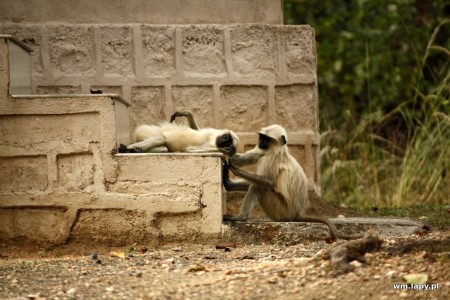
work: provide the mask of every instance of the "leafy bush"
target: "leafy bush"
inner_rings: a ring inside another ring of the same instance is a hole
[[[309,24],[316,29],[320,106],[322,174],[322,190],[326,199],[355,206],[401,206],[422,203],[432,204],[449,203],[450,187],[450,106],[449,102],[450,86],[450,20],[445,18],[450,6],[443,1],[408,0],[386,1],[375,0],[371,1],[358,0],[338,1],[284,0],[285,22],[291,24]]]

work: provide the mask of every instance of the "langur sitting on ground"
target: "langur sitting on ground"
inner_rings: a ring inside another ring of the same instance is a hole
[[[278,124],[262,128],[259,132],[259,140],[255,148],[242,154],[233,153],[233,147],[219,149],[225,154],[229,156],[228,163],[224,168],[224,174],[223,179],[226,190],[231,191],[247,191],[238,216],[225,215],[223,219],[228,220],[246,221],[256,201],[260,203],[261,207],[268,217],[275,221],[314,222],[326,224],[329,228],[333,240],[338,236],[335,226],[326,218],[306,216],[305,212],[310,205],[308,198],[308,181],[303,169],[293,156],[289,153],[287,145],[287,135],[285,129]],[[241,166],[250,165],[257,164],[257,174],[237,168]],[[237,176],[246,180],[234,182],[229,179],[228,168]]]

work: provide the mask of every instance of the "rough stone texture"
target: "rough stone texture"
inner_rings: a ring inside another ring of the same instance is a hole
[[[222,30],[215,26],[207,27],[198,27],[192,26],[187,28],[182,29],[182,55],[184,75],[194,77],[221,77],[226,76],[224,48],[224,38]]]
[[[121,243],[130,245],[137,241],[143,241],[153,237],[151,232],[147,231],[149,217],[145,212],[132,210],[120,209],[80,209],[77,220],[70,234],[69,240],[82,240],[86,242],[117,245]],[[100,227],[99,224],[105,224]],[[156,236],[156,232],[153,234]]]
[[[94,1],[65,1],[41,0],[37,2],[22,0],[1,0],[0,5],[0,22],[22,21],[27,22],[55,22],[78,23],[141,23],[164,24],[176,24],[221,23],[225,24],[232,23],[258,23],[283,24],[282,0],[240,0],[236,1],[222,0],[192,1],[168,0],[129,0],[125,2],[121,1],[100,0]]]
[[[132,129],[141,124],[158,124],[160,121],[165,119],[165,115],[163,114],[164,96],[162,87],[154,86],[149,87],[136,87],[132,88],[131,94],[132,98],[132,108],[130,115],[131,120],[130,125]]]
[[[275,100],[277,119],[279,123],[289,131],[302,130],[308,130],[315,131],[317,127],[316,121],[317,119],[317,113],[315,97],[315,87],[312,85],[290,85],[286,86],[275,86]]]
[[[197,122],[199,126],[204,127],[215,127],[215,121],[213,111],[214,113],[213,100],[213,90],[212,86],[173,86],[171,92],[172,90],[172,95],[173,111],[184,110],[188,108],[194,113]]]
[[[81,92],[81,86],[37,86],[36,89],[36,93],[40,95],[45,94],[80,94]]]
[[[221,89],[221,100],[223,108],[223,126],[238,131],[244,131],[253,132],[258,130],[262,127],[267,125],[268,111],[268,96],[267,87],[263,86],[223,86]]]
[[[62,114],[58,115],[30,114],[19,114],[3,115],[0,122],[0,134],[1,138],[0,149],[0,154],[9,156],[20,155],[25,155],[25,153],[42,154],[48,154],[48,151],[54,151],[66,153],[72,151],[85,151],[89,148],[89,144],[93,142],[99,142],[101,138],[100,135],[99,118],[98,114],[93,112],[82,114]],[[43,112],[45,109],[45,102],[41,100],[42,106],[38,108]],[[29,102],[31,108],[35,103]],[[71,103],[67,100],[67,104]],[[53,101],[48,101],[49,104]]]
[[[282,34],[282,39],[285,55],[285,61],[288,76],[291,75],[314,75],[316,68],[316,63],[315,36],[313,31],[306,31],[299,27],[286,27],[284,36]]]
[[[146,25],[142,25],[141,28],[142,36],[143,58],[145,76],[150,77],[171,77],[175,75],[175,28],[171,26],[163,26],[159,27]]]
[[[273,27],[262,26],[258,25],[249,26],[237,26],[231,28],[231,47],[233,66],[235,73],[239,76],[247,76],[272,77],[277,76],[278,71],[277,56],[277,43],[278,43],[276,31]]]
[[[58,155],[57,159],[59,192],[93,192],[94,178],[94,171],[95,163],[91,154],[71,154],[67,155]]]
[[[18,239],[22,240],[29,240],[41,242],[60,242],[64,237],[65,233],[61,225],[65,223],[65,209],[58,207],[34,207],[10,208],[4,208],[0,206],[0,238],[3,240],[14,240]]]
[[[8,193],[12,192],[36,191],[45,191],[48,185],[47,172],[48,172],[46,156],[41,155],[37,156],[6,157],[0,157],[0,170],[2,170],[2,175],[0,178],[0,191]]]
[[[100,47],[103,69],[104,67],[104,75],[108,77],[111,76],[118,76],[129,77],[134,76],[133,69],[133,58],[132,37],[131,28],[126,26],[106,26],[100,28]]]
[[[0,168],[3,172],[0,182],[0,241],[28,241],[56,244],[69,241],[98,242],[114,245],[128,245],[135,243],[159,244],[164,242],[191,239],[219,238],[222,228],[222,215],[223,209],[221,175],[221,154],[140,154],[116,155],[117,143],[120,120],[116,119],[118,109],[127,109],[121,98],[104,95],[51,95],[8,96],[8,43],[13,42],[7,38],[0,41]],[[162,87],[147,87],[143,90],[152,89],[157,98],[162,96]],[[144,100],[146,92],[142,96],[142,109],[151,104]],[[161,107],[154,112],[162,113]]]
[[[57,26],[48,26],[48,39],[50,63],[50,69],[54,77],[65,76],[87,76],[95,74],[95,53],[93,28],[89,26],[67,26],[57,25]]]

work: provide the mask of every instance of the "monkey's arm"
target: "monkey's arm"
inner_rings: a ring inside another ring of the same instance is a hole
[[[187,110],[188,111],[177,111],[171,115],[170,122],[171,123],[178,117],[183,116],[187,118],[188,120],[189,126],[190,128],[195,130],[199,130],[199,127],[195,120],[191,111]]]
[[[251,182],[244,180],[234,181],[230,179],[229,174],[229,169],[232,168],[239,171],[251,174],[235,167],[235,165],[242,166],[247,165],[256,164],[263,155],[257,148],[250,150],[243,154],[236,153],[236,149],[233,147],[225,147],[218,150],[230,158],[225,162],[223,166],[223,182],[224,186],[227,191],[248,191]],[[236,174],[233,170],[234,175],[241,176]],[[241,177],[245,179],[245,177]]]
[[[234,181],[230,179],[229,174],[229,165],[225,162],[223,165],[222,174],[223,182],[224,186],[227,191],[244,191],[244,192],[248,191],[248,189],[250,185],[250,183],[244,180],[236,180]]]
[[[265,155],[259,149],[255,148],[253,149],[248,151],[242,154],[237,153],[231,156],[229,160],[231,165],[238,166],[243,166],[255,164]]]
[[[254,173],[249,172],[238,168],[230,161],[229,163],[229,167],[230,169],[235,175],[240,177],[257,186],[260,186],[274,189],[275,185],[274,181]]]
[[[230,162],[229,163],[229,167],[232,172],[237,176],[241,177],[255,186],[264,188],[269,189],[276,195],[278,196],[278,198],[282,204],[286,207],[288,207],[288,204],[283,194],[276,190],[276,183],[272,180],[270,179],[257,174],[253,173],[240,169],[235,166]]]

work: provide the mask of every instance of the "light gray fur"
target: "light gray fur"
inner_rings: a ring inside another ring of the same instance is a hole
[[[263,128],[259,132],[261,141],[261,135],[270,138],[270,142],[267,149],[260,149],[260,144],[256,145],[254,149],[248,151],[243,154],[234,154],[229,159],[228,167],[235,175],[244,179],[249,183],[248,190],[245,196],[238,216],[225,216],[225,219],[242,221],[247,220],[249,215],[255,204],[258,200],[262,208],[269,218],[276,221],[314,222],[323,223],[329,227],[332,238],[337,238],[337,231],[335,227],[328,219],[319,217],[307,216],[304,214],[310,205],[308,197],[308,180],[302,167],[289,152],[287,145],[287,135],[285,129],[279,125],[273,125]],[[224,174],[224,183],[227,190],[237,190],[242,191],[246,189],[245,185],[241,182],[235,183],[229,180],[228,174]],[[257,164],[257,170],[256,174],[239,169],[238,167],[252,164]]]

